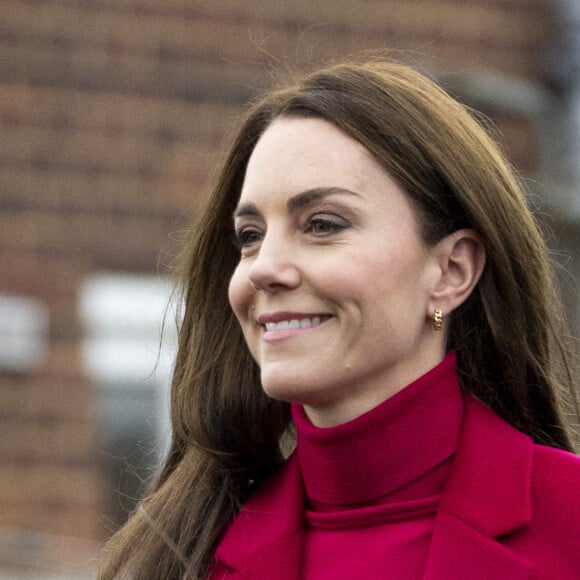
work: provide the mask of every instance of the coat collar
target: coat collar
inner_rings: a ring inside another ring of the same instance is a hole
[[[475,578],[511,578],[524,580],[532,576],[533,568],[531,563],[502,545],[497,539],[531,522],[532,513],[530,489],[533,447],[531,440],[500,419],[496,414],[471,396],[467,396],[463,428],[452,474],[444,492],[436,520],[424,576],[425,580],[465,578],[467,574],[477,571]],[[233,571],[227,579],[274,578],[282,580],[298,580],[300,573],[303,530],[304,490],[297,457],[293,455],[277,473],[266,481],[262,488],[248,500],[226,533],[216,553],[216,558]]]

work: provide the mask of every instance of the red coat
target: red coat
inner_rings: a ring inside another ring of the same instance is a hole
[[[423,578],[427,580],[510,580],[536,579],[565,580],[580,579],[580,458],[569,453],[533,444],[530,438],[510,426],[489,409],[471,397],[467,397],[462,431],[452,473],[441,499]],[[269,479],[248,501],[224,536],[217,550],[212,580],[297,580],[300,575],[303,528],[304,492],[297,458],[292,456],[281,470]]]

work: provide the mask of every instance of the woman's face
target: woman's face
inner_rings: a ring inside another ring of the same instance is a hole
[[[443,335],[434,331],[430,319],[430,297],[440,272],[436,257],[424,245],[418,233],[417,221],[407,196],[363,146],[324,120],[279,118],[263,134],[250,158],[235,218],[235,229],[242,255],[229,285],[229,300],[238,319],[249,348],[260,368],[263,388],[273,398],[301,403],[315,425],[328,426],[347,421],[369,410],[439,363],[444,356]]]

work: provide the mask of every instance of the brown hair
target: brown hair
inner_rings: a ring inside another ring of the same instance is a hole
[[[250,108],[237,134],[203,216],[194,229],[185,257],[182,275],[185,309],[172,388],[173,442],[165,464],[150,493],[130,520],[108,543],[109,557],[100,578],[203,578],[208,572],[219,537],[254,487],[284,461],[279,444],[290,425],[288,404],[267,398],[260,387],[259,372],[244,343],[242,333],[228,303],[227,287],[239,257],[231,242],[233,211],[237,203],[248,160],[259,138],[274,119],[281,116],[324,118],[364,145],[406,191],[415,204],[423,238],[430,245],[457,229],[470,226],[478,232],[488,255],[482,279],[468,300],[453,314],[447,334],[448,348],[457,351],[461,385],[538,443],[570,450],[572,446],[561,412],[563,403],[571,404],[572,381],[562,340],[562,316],[544,241],[527,206],[519,181],[494,143],[470,113],[427,78],[405,66],[385,61],[340,64],[318,71],[262,97]]]

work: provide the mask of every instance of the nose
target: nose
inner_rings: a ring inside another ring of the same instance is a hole
[[[286,240],[282,235],[266,234],[262,240],[259,250],[250,267],[248,275],[251,284],[258,290],[269,292],[275,292],[280,290],[296,288],[300,283],[301,277],[297,262],[296,252],[290,240]]]

